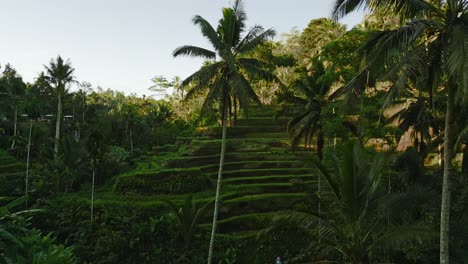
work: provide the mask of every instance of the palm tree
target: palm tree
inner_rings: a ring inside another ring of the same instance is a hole
[[[45,66],[47,75],[46,78],[53,88],[56,96],[57,96],[56,128],[55,135],[54,152],[54,156],[58,158],[61,132],[61,124],[63,112],[63,99],[68,90],[67,85],[76,81],[73,76],[74,70],[69,60],[65,61],[59,56],[54,60],[52,59],[49,66]]]
[[[316,134],[317,136],[317,154],[320,160],[323,158],[324,134],[322,120],[323,122],[323,112],[324,108],[328,102],[328,96],[330,92],[331,86],[319,81],[319,77],[324,73],[324,69],[322,63],[316,59],[315,63],[313,76],[309,76],[306,69],[300,70],[299,78],[292,83],[292,88],[298,92],[298,95],[291,95],[288,100],[302,106],[302,110],[293,118],[289,122],[287,127],[290,134],[293,147],[298,145],[300,140],[304,138],[304,145],[306,148],[311,145],[311,141]]]
[[[379,67],[391,66],[385,76],[386,79],[393,79],[395,84],[392,89],[397,89],[405,84],[410,76],[426,76],[426,84],[424,88],[428,93],[436,92],[440,86],[444,87],[443,92],[447,94],[444,140],[444,163],[440,227],[440,263],[449,263],[449,221],[451,197],[451,181],[453,168],[452,164],[454,145],[454,116],[455,98],[457,93],[462,94],[468,90],[468,77],[466,73],[468,68],[468,43],[466,39],[468,32],[468,0],[460,0],[432,1],[426,0],[382,0],[378,1],[358,0],[336,0],[333,14],[335,18],[339,18],[356,9],[365,6],[373,11],[382,10],[391,11],[407,23],[398,28],[379,32],[363,49],[367,61],[364,68],[355,80],[363,80],[368,72]]]
[[[175,216],[176,220],[176,226],[178,233],[178,237],[182,239],[184,246],[184,252],[179,259],[179,261],[184,259],[188,250],[189,250],[192,239],[198,227],[200,219],[207,207],[211,202],[211,201],[208,202],[201,207],[198,207],[192,195],[187,195],[184,201],[184,204],[180,207],[175,204],[169,200],[163,200],[169,207],[171,213]]]
[[[255,26],[249,30],[242,36],[246,30],[246,15],[241,0],[236,0],[232,8],[223,8],[223,17],[220,21],[216,30],[202,17],[197,15],[193,19],[193,23],[200,27],[202,33],[210,42],[213,47],[214,51],[200,47],[189,45],[179,47],[173,53],[174,57],[183,56],[200,57],[211,61],[202,66],[200,70],[189,76],[182,82],[182,86],[186,86],[192,83],[193,87],[187,92],[185,100],[191,99],[202,92],[208,91],[202,109],[202,113],[206,113],[215,103],[219,104],[222,122],[222,133],[220,159],[216,191],[212,231],[209,248],[208,263],[211,264],[213,250],[220,196],[222,175],[226,143],[226,136],[227,118],[233,98],[240,103],[240,107],[246,110],[251,101],[260,102],[249,82],[249,78],[258,78],[273,79],[273,75],[269,72],[264,70],[268,63],[248,56],[258,47],[276,33],[271,29],[265,30],[260,26]]]
[[[423,201],[430,197],[430,193],[419,190],[407,194],[403,193],[389,195],[385,189],[384,166],[384,158],[378,155],[371,159],[369,153],[365,152],[359,143],[349,142],[343,146],[338,155],[333,156],[330,164],[332,169],[328,170],[321,161],[316,160],[315,162],[326,184],[322,186],[320,193],[313,195],[313,200],[319,202],[319,210],[314,212],[291,212],[285,213],[277,218],[279,223],[287,222],[310,232],[312,236],[318,236],[318,243],[311,245],[309,249],[319,260],[327,260],[331,263],[346,263],[361,264],[389,260],[391,253],[400,252],[421,241],[427,242],[434,234],[422,226],[411,223],[414,219],[409,218],[404,221],[399,217],[405,214],[406,210],[415,210],[404,207],[404,201]],[[393,213],[386,214],[386,209]],[[312,203],[312,209],[316,206]]]

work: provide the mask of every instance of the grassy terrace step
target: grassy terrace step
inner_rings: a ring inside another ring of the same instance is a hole
[[[242,170],[224,171],[222,176],[226,179],[231,178],[247,177],[252,176],[250,177],[262,176],[285,175],[303,175],[308,173],[312,173],[312,169],[308,168],[276,168],[274,169],[246,169]],[[217,178],[217,173],[210,173],[209,176],[213,178]]]
[[[220,218],[225,218],[248,213],[269,212],[278,210],[282,210],[294,208],[296,205],[305,199],[306,195],[305,193],[265,193],[263,194],[258,194],[246,195],[239,197],[223,201],[220,210]]]
[[[262,139],[254,138],[226,138],[226,147],[233,149],[237,149],[240,147],[246,147],[247,149],[256,150],[256,147],[268,146],[277,147],[282,147],[289,145],[289,139],[285,138],[266,138]],[[203,140],[194,139],[192,142],[191,147],[206,148],[215,148],[219,151],[221,144],[221,139]],[[262,151],[260,148],[256,151]]]
[[[6,164],[0,165],[0,171],[1,173],[10,172],[15,172],[20,171],[25,169],[25,164],[23,163],[9,163],[11,164]]]
[[[295,184],[291,182],[273,183],[262,183],[242,184],[230,186],[229,190],[237,190],[240,192],[247,192],[251,194],[270,193],[296,193],[305,189],[305,185],[310,186],[314,185],[318,182],[314,180],[312,181],[306,181],[299,184]]]
[[[16,178],[14,177],[19,178],[24,178],[25,176],[25,171],[8,172],[2,172],[4,171],[0,172],[0,177],[7,177]]]
[[[243,135],[247,138],[254,138],[258,139],[263,138],[268,138],[285,139],[289,139],[290,137],[288,133],[284,132],[280,133],[277,132],[273,133],[250,133]]]
[[[235,126],[231,127],[227,127],[227,135],[243,135],[249,133],[261,133],[263,132],[268,133],[285,132],[286,128],[282,126]],[[221,135],[222,129],[222,127],[204,127],[206,128],[201,128],[197,130],[197,134],[204,135],[208,136]]]
[[[264,213],[243,214],[224,219],[218,221],[217,231],[220,233],[234,233],[250,231],[257,231],[268,226],[274,218],[278,215],[278,212],[266,212]],[[211,223],[201,224],[202,228],[207,228],[211,227]]]
[[[186,137],[177,137],[176,144],[181,145],[187,145],[191,143],[195,140],[211,140],[214,138],[210,136],[188,136]]]
[[[229,152],[225,154],[225,162],[254,161],[288,161],[297,160],[297,156],[293,153],[289,152],[277,152],[271,151],[269,152],[243,152],[237,153]],[[195,167],[207,165],[212,164],[218,164],[220,157],[219,152],[218,154],[202,156],[196,156],[178,157],[167,161],[166,166],[175,168],[182,167]]]
[[[4,156],[0,157],[0,165],[4,165],[14,163],[16,162],[16,159],[10,156]]]
[[[148,195],[134,194],[122,196],[113,192],[105,191],[97,191],[95,194],[95,202],[100,205],[110,205],[117,206],[120,204],[130,204],[133,206],[145,208],[165,208],[169,210],[168,206],[162,199],[170,200],[177,205],[183,205],[185,201],[187,194],[167,195],[162,194],[154,195]],[[213,201],[215,193],[212,191],[200,192],[194,195],[195,201],[199,206],[202,206],[208,202]],[[69,200],[82,200],[83,202],[90,203],[91,191],[89,185],[89,190],[79,192],[65,195],[63,197]],[[227,191],[220,194],[222,200],[227,200],[239,197],[239,192]]]
[[[165,146],[161,146],[153,147],[151,153],[166,152],[177,152],[180,146],[176,145],[163,145]]]
[[[244,170],[251,169],[275,169],[282,168],[286,169],[295,168],[301,168],[305,165],[303,163],[296,161],[243,161],[239,162],[225,162],[223,166],[224,171]],[[218,163],[201,167],[202,172],[207,173],[213,172],[217,172],[219,165]]]
[[[237,126],[281,126],[285,128],[290,119],[291,118],[279,117],[281,118],[265,117],[250,117],[247,119],[240,119],[234,124]]]
[[[277,130],[281,130],[275,127],[271,127],[271,128],[275,128],[274,130],[269,130],[271,129],[266,128],[262,131],[260,126],[258,130],[238,132],[233,133],[227,132],[227,138],[229,139],[248,138],[255,138],[259,139],[264,138],[271,138],[286,139],[290,137],[288,133],[285,133],[286,129],[280,129],[282,130],[280,131],[274,131]],[[220,139],[221,137],[221,133],[212,133],[212,134],[208,136],[193,138],[191,139]],[[188,142],[190,143],[189,139],[183,139],[183,142]]]
[[[246,177],[241,177],[225,179],[224,184],[234,185],[241,184],[246,184],[255,182],[256,183],[280,183],[294,181],[292,180],[299,179],[305,181],[315,180],[317,176],[310,174],[305,174],[301,175],[278,175],[268,176]]]

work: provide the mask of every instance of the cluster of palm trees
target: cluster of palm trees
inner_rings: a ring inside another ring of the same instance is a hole
[[[386,72],[383,77],[394,82],[392,90],[404,88],[405,84],[419,78],[418,83],[422,84],[419,88],[430,94],[441,92],[446,94],[446,111],[444,139],[444,164],[440,227],[440,263],[449,263],[449,222],[451,198],[451,184],[453,172],[454,128],[456,98],[457,94],[462,98],[468,90],[467,74],[468,66],[468,1],[464,0],[430,1],[419,0],[415,1],[403,1],[389,0],[375,1],[353,0],[338,0],[334,10],[334,17],[338,19],[364,5],[371,10],[386,10],[392,12],[406,22],[398,29],[382,31],[369,41],[363,50],[363,56],[364,64],[361,75],[369,71]],[[349,83],[349,89],[358,89],[359,81]]]
[[[446,102],[443,161],[444,165],[440,226],[440,263],[449,263],[449,240],[450,184],[453,173],[454,132],[455,106],[462,101],[455,98],[464,98],[468,91],[468,0],[458,0],[432,1],[428,0],[335,0],[333,18],[337,20],[357,9],[364,7],[372,12],[379,12],[399,17],[402,25],[394,29],[383,30],[374,35],[360,50],[361,67],[358,72],[336,95],[343,95],[347,98],[362,95],[370,76],[376,76],[380,80],[393,82],[388,95],[391,100],[411,83],[432,97],[435,93],[445,93]],[[212,44],[214,51],[194,46],[183,46],[174,50],[174,56],[189,56],[205,58],[209,61],[199,70],[184,80],[181,85],[193,85],[186,95],[187,100],[205,91],[204,110],[216,104],[220,107],[223,128],[220,160],[211,239],[208,260],[211,264],[214,237],[218,212],[225,148],[227,118],[232,107],[246,109],[250,103],[259,101],[249,82],[255,78],[276,79],[270,72],[265,70],[267,62],[249,57],[249,53],[274,35],[274,31],[255,26],[245,33],[245,23],[246,17],[241,1],[237,0],[232,7],[223,9],[223,17],[215,30],[203,17],[195,16],[193,20],[194,24],[200,27],[202,33]],[[323,145],[323,119],[317,109],[322,109],[325,100],[329,93],[330,86],[318,87],[316,80],[304,79],[295,84],[309,99],[296,98],[305,105],[306,111],[289,124],[294,139],[304,138],[307,143],[317,134],[317,145],[320,150]],[[333,187],[332,181],[328,180],[339,203],[344,203],[344,209],[353,201],[344,191]],[[357,256],[353,263],[369,263],[368,256]],[[374,191],[372,182],[368,184],[363,182],[367,189],[362,191],[372,196]],[[359,218],[365,208],[355,207],[352,217]],[[296,129],[309,126],[309,130]],[[353,164],[361,169],[362,165]],[[369,176],[372,180],[377,178]]]

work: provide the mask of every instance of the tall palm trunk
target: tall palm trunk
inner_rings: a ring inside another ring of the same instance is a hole
[[[56,158],[58,157],[59,149],[60,137],[61,127],[62,113],[63,109],[62,100],[62,95],[60,92],[58,95],[57,111],[56,120],[55,143],[54,148],[54,157]]]
[[[15,104],[14,113],[14,124],[13,139],[12,144],[10,148],[11,149],[13,149],[15,146],[17,135],[17,129],[18,119],[17,121],[18,113],[18,108],[17,104]]]
[[[208,258],[208,264],[211,264],[212,262],[214,243],[215,236],[217,223],[220,199],[220,193],[222,180],[222,176],[224,160],[225,155],[226,143],[227,118],[227,107],[225,107],[222,120],[222,133],[221,146],[220,159],[218,175],[216,189],[215,201],[213,218],[209,249]]]
[[[453,157],[453,139],[454,117],[455,89],[455,85],[450,80],[448,86],[447,105],[447,109],[445,123],[445,128],[443,161],[444,165],[443,176],[441,210],[440,233],[440,264],[449,264],[449,218],[450,214],[451,192],[452,159]]]
[[[28,199],[29,183],[30,165],[30,158],[31,142],[32,134],[33,122],[34,121],[30,120],[30,125],[28,141],[27,148],[27,162],[26,167],[25,186],[25,190],[26,204],[26,208],[28,205]]]

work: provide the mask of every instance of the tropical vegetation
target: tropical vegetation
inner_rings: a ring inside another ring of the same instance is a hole
[[[336,0],[331,17],[312,19],[306,28],[294,30],[275,38],[275,30],[258,25],[249,26],[243,1],[235,0],[231,6],[222,9],[216,25],[198,14],[191,20],[212,48],[186,45],[174,49],[173,57],[186,56],[205,60],[200,69],[186,77],[168,77],[156,74],[149,89],[153,96],[139,96],[102,88],[75,77],[81,69],[61,55],[54,57],[31,82],[26,81],[14,65],[4,64],[0,77],[0,263],[276,263],[468,263],[468,187],[468,105],[466,101],[468,60],[468,2],[464,0],[431,1],[427,0],[395,1]],[[368,12],[362,22],[348,29],[339,19],[360,8]]]

